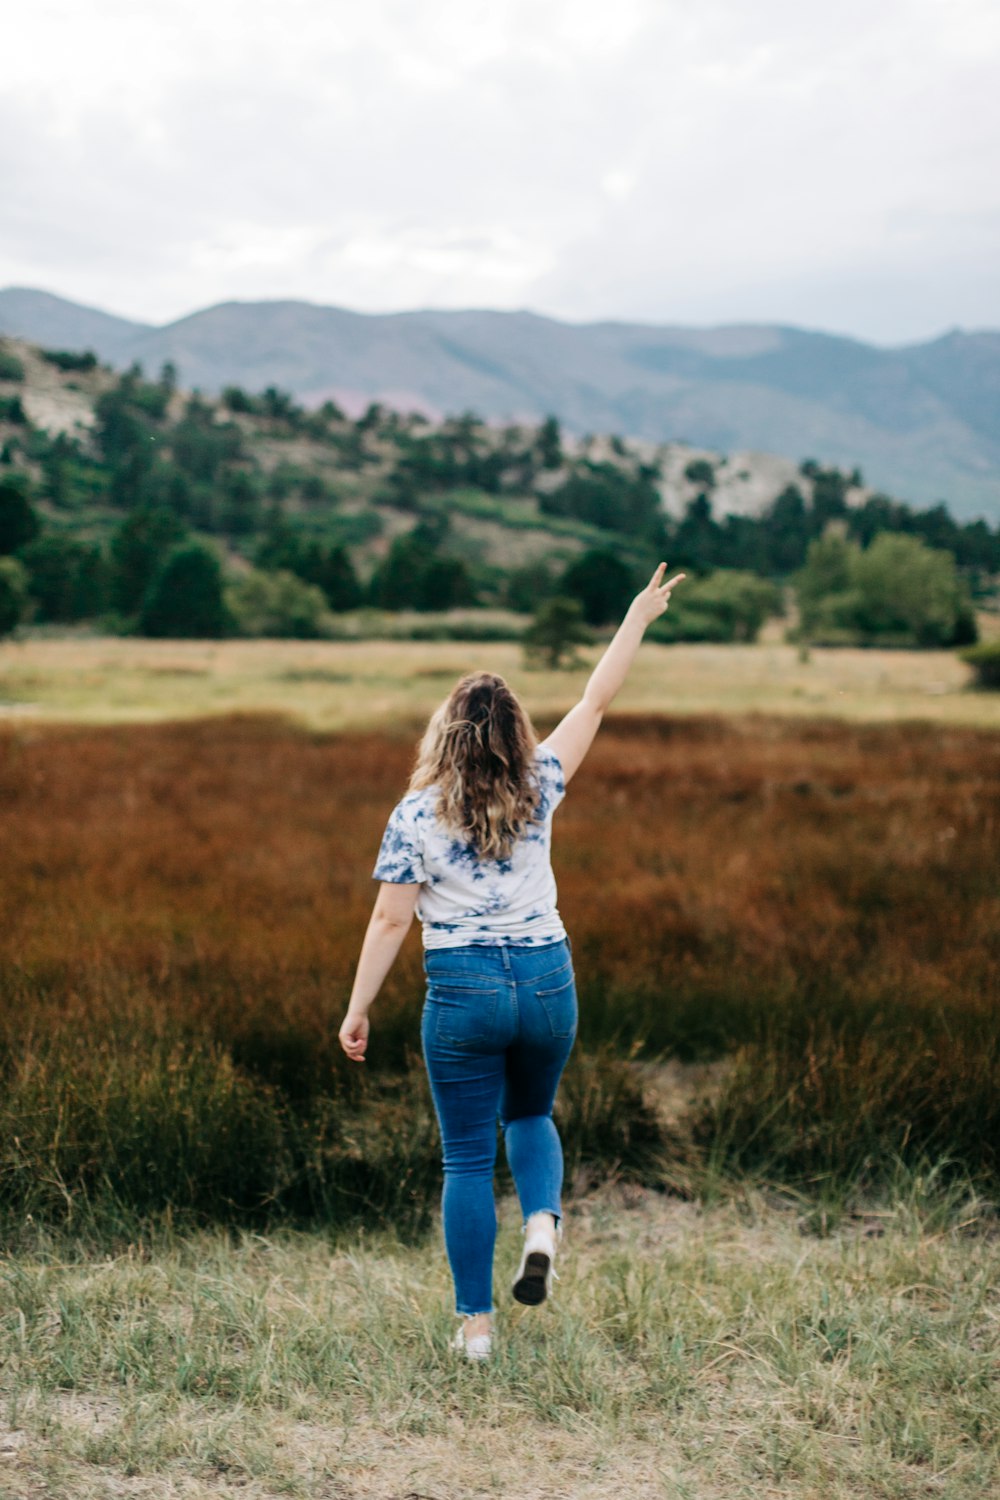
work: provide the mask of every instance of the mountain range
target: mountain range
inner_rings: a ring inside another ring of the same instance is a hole
[[[749,449],[862,469],[866,483],[920,506],[943,500],[956,518],[1000,520],[1000,331],[952,332],[927,342],[891,348],[791,326],[752,324],[705,328],[613,322],[573,324],[527,312],[425,311],[372,315],[298,301],[225,302],[161,326],[131,321],[32,288],[0,289],[0,331],[53,349],[89,349],[116,368],[138,360],[149,373],[172,360],[183,385],[214,393],[234,383],[254,392],[277,385],[310,406],[330,397],[354,412],[374,400],[435,416],[469,410],[496,421],[557,416],[569,432],[614,433],[655,442],[676,441],[723,453]]]

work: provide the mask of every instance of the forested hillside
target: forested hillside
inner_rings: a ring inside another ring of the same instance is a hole
[[[812,639],[950,645],[975,639],[974,605],[992,601],[1000,568],[1000,526],[956,522],[944,505],[918,511],[866,487],[860,472],[826,468],[809,459],[751,473],[726,459],[671,444],[638,444],[614,435],[569,442],[554,417],[537,424],[491,426],[470,412],[436,423],[374,404],[354,419],[331,400],[310,411],[276,386],[255,393],[233,384],[216,399],[182,391],[170,363],[151,376],[138,365],[117,374],[89,352],[47,350],[0,339],[0,630],[91,621],[100,629],[156,635],[328,635],[384,632],[405,610],[410,632],[519,635],[527,616],[559,597],[591,627],[612,622],[661,556],[690,576],[658,628],[661,639],[753,639],[764,620],[797,595]]]
[[[809,329],[765,324],[695,327],[613,322],[572,324],[524,311],[426,310],[374,316],[301,301],[223,302],[158,327],[113,316],[34,289],[0,289],[0,332],[54,348],[89,348],[120,371],[137,359],[150,371],[172,361],[182,385],[216,395],[234,381],[256,391],[275,384],[312,409],[330,397],[356,417],[372,399],[436,419],[470,407],[490,421],[539,421],[554,413],[569,433],[617,432],[657,444],[672,438],[723,453],[811,454],[847,469],[859,464],[875,486],[922,506],[944,501],[956,517],[1000,522],[1000,332],[955,330],[925,343],[890,349]]]

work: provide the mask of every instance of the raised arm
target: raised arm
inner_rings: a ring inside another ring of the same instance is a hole
[[[581,700],[570,710],[543,743],[558,756],[563,768],[564,781],[568,783],[586,755],[607,708],[623,684],[648,624],[662,614],[668,606],[671,590],[686,575],[680,572],[666,583],[661,582],[667,564],[661,561],[646,587],[634,598],[618,630],[591,674]]]

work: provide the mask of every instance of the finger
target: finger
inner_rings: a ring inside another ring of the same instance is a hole
[[[684,573],[679,573],[662,586],[660,593],[667,592],[686,576]]]
[[[659,584],[667,565],[665,561],[661,561],[654,572],[649,585],[650,589],[656,588]]]

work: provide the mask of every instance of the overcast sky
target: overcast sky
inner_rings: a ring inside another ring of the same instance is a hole
[[[163,322],[220,300],[292,297],[377,312],[424,306],[526,308],[567,318],[693,323],[779,320],[889,343],[919,340],[955,327],[1000,327],[1000,3],[988,0],[601,0],[326,0],[6,0],[0,130],[0,285],[32,285],[142,320]]]

